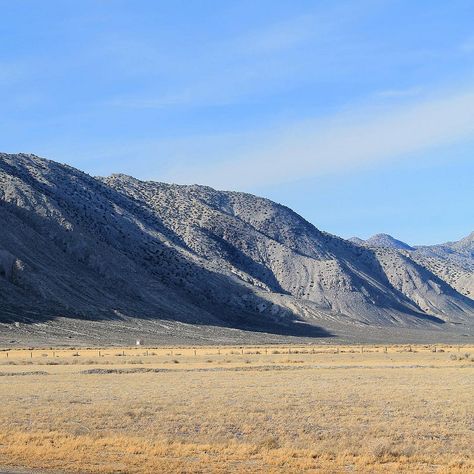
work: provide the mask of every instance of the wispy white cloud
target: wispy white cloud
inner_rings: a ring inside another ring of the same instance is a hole
[[[387,109],[373,108],[322,119],[294,123],[267,135],[264,139],[250,142],[245,153],[227,153],[228,159],[208,166],[203,165],[174,168],[167,178],[181,182],[197,182],[228,189],[243,189],[297,180],[303,178],[350,170],[363,166],[377,165],[422,150],[444,145],[474,136],[474,88],[464,92]]]
[[[251,30],[243,30],[218,42],[192,45],[192,52],[176,50],[171,56],[158,47],[151,47],[145,42],[133,41],[114,37],[107,46],[106,51],[124,67],[127,75],[132,71],[160,77],[166,79],[171,71],[174,79],[165,81],[165,87],[161,87],[158,82],[136,91],[113,97],[105,101],[105,105],[120,108],[143,109],[161,109],[178,106],[200,107],[229,105],[274,93],[323,77],[324,81],[335,78],[341,72],[337,64],[343,64],[344,74],[348,58],[356,55],[357,45],[351,43],[351,47],[347,48],[346,30],[365,9],[326,5],[302,14],[278,21],[274,21]],[[335,53],[327,54],[332,49]]]

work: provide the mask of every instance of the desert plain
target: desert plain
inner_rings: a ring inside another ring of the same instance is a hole
[[[474,345],[433,345],[347,345],[296,345],[180,347],[33,348],[3,349],[0,353],[0,471],[30,473],[146,473],[169,472],[194,473],[308,473],[369,472],[474,473]]]

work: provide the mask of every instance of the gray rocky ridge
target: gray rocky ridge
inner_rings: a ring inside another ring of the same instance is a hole
[[[472,297],[474,294],[474,231],[471,234],[458,241],[429,246],[418,246],[412,247],[405,243],[387,234],[378,234],[366,240],[355,237],[348,240],[359,245],[376,248],[391,248],[410,251],[410,257],[417,262],[445,281],[463,295]]]
[[[319,230],[287,207],[249,194],[219,191],[203,186],[186,186],[142,181],[118,174],[105,178],[95,178],[69,166],[26,154],[0,154],[0,336],[15,323],[46,333],[55,331],[54,321],[61,321],[64,333],[75,328],[113,327],[118,324],[137,331],[137,322],[151,334],[183,332],[189,340],[195,340],[199,333],[198,328],[220,328],[228,334],[267,334],[304,337],[328,336],[341,330],[347,334],[372,328],[399,328],[470,332],[474,313],[474,302],[471,298],[472,266],[472,238],[439,249],[354,243]],[[445,256],[454,251],[462,257]]]
[[[390,248],[408,250],[412,250],[414,249],[404,242],[396,239],[390,235],[382,233],[373,235],[373,236],[366,240],[355,237],[348,239],[360,245],[365,245],[371,247]]]

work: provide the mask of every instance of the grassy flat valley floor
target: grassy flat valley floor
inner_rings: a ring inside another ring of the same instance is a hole
[[[474,421],[473,412],[474,374],[474,347],[452,345],[288,346],[264,346],[93,348],[6,349],[0,352],[0,472],[146,473],[169,472],[216,473],[385,472],[455,473],[474,472]]]

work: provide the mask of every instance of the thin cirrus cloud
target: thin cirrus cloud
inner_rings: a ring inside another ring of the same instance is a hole
[[[411,153],[452,143],[474,136],[474,88],[460,93],[413,103],[393,108],[365,110],[358,113],[344,114],[324,120],[310,120],[290,125],[284,129],[265,134],[261,141],[255,138],[253,143],[248,144],[246,152],[231,156],[224,161],[215,162],[210,166],[181,166],[170,171],[169,178],[176,181],[188,183],[198,182],[226,189],[248,189],[345,171],[360,167],[378,165],[396,159],[402,159]]]
[[[247,30],[225,40],[202,45],[193,45],[194,52],[191,56],[180,51],[171,57],[162,56],[158,62],[152,50],[144,45],[135,44],[135,49],[128,46],[124,40],[113,41],[110,50],[128,58],[131,63],[136,60],[136,54],[130,59],[129,52],[142,49],[147,52],[147,57],[141,58],[138,65],[131,68],[138,71],[147,66],[152,74],[158,69],[175,71],[176,76],[162,87],[152,84],[147,88],[105,100],[104,105],[119,108],[142,109],[162,109],[170,107],[209,107],[235,104],[277,92],[321,76],[336,59],[326,57],[326,51],[330,46],[337,49],[339,61],[344,62],[343,42],[340,37],[339,29],[350,21],[338,10],[329,12],[313,12],[272,23],[264,27]],[[338,21],[334,20],[337,12]]]

